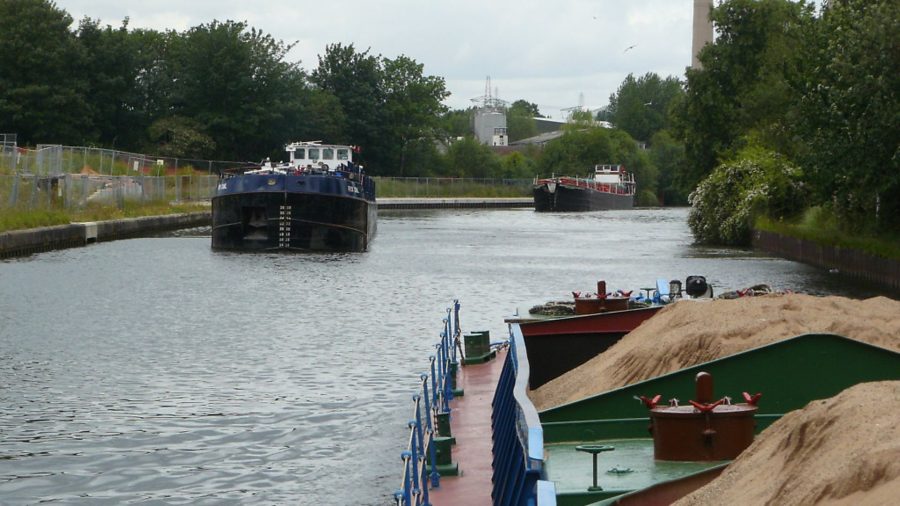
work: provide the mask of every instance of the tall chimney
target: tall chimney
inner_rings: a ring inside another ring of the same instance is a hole
[[[694,0],[693,15],[692,61],[692,68],[699,69],[703,67],[698,59],[698,55],[701,49],[708,43],[713,42],[713,25],[709,17],[712,6],[712,0]]]

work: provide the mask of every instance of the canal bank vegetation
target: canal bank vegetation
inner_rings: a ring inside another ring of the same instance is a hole
[[[49,208],[5,209],[0,215],[0,232],[28,229],[82,222],[106,221],[127,218],[198,212],[208,212],[210,206],[196,203],[174,204],[167,202],[149,202],[127,201],[120,207],[115,205],[101,204],[90,204],[83,208],[69,210],[57,208]]]
[[[887,0],[850,0],[826,3],[818,12],[812,2],[725,0],[712,14],[719,37],[699,54],[704,68],[687,70],[684,98],[672,110],[678,138],[684,142],[686,162],[678,177],[683,189],[691,191],[690,228],[699,242],[732,245],[749,245],[754,227],[828,244],[859,249],[882,256],[897,258],[900,230],[900,132],[897,128],[900,48],[900,4]]]
[[[449,110],[442,102],[448,95],[443,77],[426,74],[423,64],[404,56],[388,58],[350,44],[329,44],[315,62],[292,62],[285,59],[292,46],[240,21],[212,21],[179,32],[129,28],[127,19],[114,27],[86,17],[76,24],[65,10],[47,0],[13,0],[0,3],[0,68],[10,70],[0,75],[0,132],[17,132],[19,145],[45,143],[112,148],[179,160],[281,160],[283,144],[300,139],[320,139],[362,147],[358,159],[371,175],[384,179],[379,196],[419,196],[422,185],[387,178],[487,178],[524,181],[551,175],[586,175],[596,163],[621,163],[637,177],[639,206],[692,204],[691,229],[699,242],[747,246],[756,223],[799,224],[809,208],[831,216],[840,235],[887,238],[900,236],[900,175],[897,127],[900,56],[899,3],[889,0],[846,0],[824,3],[784,0],[723,0],[711,12],[718,37],[698,55],[703,68],[689,69],[684,76],[628,75],[601,111],[575,110],[556,138],[496,149],[475,140],[472,125],[475,109]],[[541,135],[539,106],[521,98],[503,107],[511,142]],[[510,188],[460,184],[443,187],[434,196],[506,196]],[[109,173],[133,170],[133,166],[113,161]],[[212,174],[219,166],[209,162],[196,165]],[[104,175],[102,158],[94,162]]]

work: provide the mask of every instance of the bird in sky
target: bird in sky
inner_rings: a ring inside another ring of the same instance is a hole
[[[634,48],[638,44],[634,44],[626,48],[623,52],[623,53],[628,51],[629,50]]]

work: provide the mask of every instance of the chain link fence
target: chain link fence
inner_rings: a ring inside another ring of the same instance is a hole
[[[244,166],[246,162],[204,160],[156,156],[99,148],[41,144],[34,149],[17,147],[15,134],[0,134],[0,208],[22,208],[31,209],[43,207],[78,209],[94,202],[122,208],[126,201],[141,203],[184,203],[209,201],[214,194],[219,173],[225,169]],[[532,179],[410,177],[375,177],[378,197],[452,198],[457,197],[530,197]]]
[[[80,208],[94,202],[121,207],[128,201],[151,203],[177,203],[207,201],[213,196],[220,170],[245,165],[244,162],[201,160],[154,156],[100,148],[53,145],[38,145],[35,149],[17,148],[15,134],[0,134],[0,208],[37,208],[46,206],[65,209]]]

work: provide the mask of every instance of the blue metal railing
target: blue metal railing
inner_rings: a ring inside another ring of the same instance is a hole
[[[494,396],[492,415],[493,447],[493,482],[492,499],[494,505],[556,506],[554,483],[543,480],[543,432],[537,412],[526,393],[529,369],[522,333],[518,324],[511,324],[510,329],[510,346]]]
[[[443,328],[440,341],[436,346],[436,354],[429,357],[431,374],[420,374],[420,386],[416,394],[412,396],[414,407],[414,418],[408,422],[410,433],[407,449],[401,453],[403,467],[401,487],[394,494],[397,506],[429,506],[429,488],[438,488],[441,480],[437,470],[436,448],[433,442],[437,434],[438,416],[449,417],[450,411],[449,401],[453,399],[453,388],[457,365],[457,350],[460,346],[459,302],[454,300],[452,307],[447,309],[447,317],[443,319]]]

